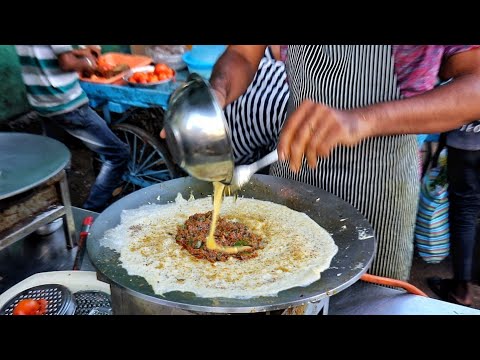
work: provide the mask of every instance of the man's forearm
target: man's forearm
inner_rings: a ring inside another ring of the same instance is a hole
[[[368,124],[369,136],[405,134],[434,133],[448,131],[475,120],[480,120],[480,76],[475,74],[462,76],[443,86],[438,87],[421,95],[397,101],[380,103],[353,111],[359,112]]]
[[[235,100],[245,92],[252,81],[258,68],[259,58],[258,60],[253,56],[249,58],[245,57],[241,52],[232,49],[228,49],[219,59],[215,65],[210,79],[210,83],[215,90],[223,97],[222,106],[226,106]]]

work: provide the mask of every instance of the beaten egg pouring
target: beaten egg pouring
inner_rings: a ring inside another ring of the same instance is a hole
[[[214,190],[214,205],[212,218],[212,222],[210,228],[209,234],[207,238],[206,245],[209,250],[214,250],[225,253],[230,254],[234,254],[249,250],[252,247],[246,246],[235,246],[225,247],[217,244],[214,237],[216,226],[220,212],[222,201],[224,196],[225,186],[223,183],[217,182],[213,182]]]

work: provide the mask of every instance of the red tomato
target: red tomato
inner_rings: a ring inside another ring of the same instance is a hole
[[[13,315],[45,315],[48,302],[44,299],[37,300],[33,299],[21,299],[15,307],[13,311]]]
[[[149,72],[151,73],[147,73],[147,82],[152,82],[152,80],[155,75],[153,72]]]
[[[140,72],[135,74],[138,74],[136,78],[137,81],[140,82],[144,81],[146,82],[148,78],[148,75],[146,73],[145,73]]]
[[[166,71],[169,69],[170,69],[166,64],[160,63],[155,65],[155,70],[154,70],[157,75]]]
[[[39,305],[39,309],[37,313],[37,315],[42,315],[46,314],[47,311],[48,301],[44,299],[39,299],[41,300],[38,300]]]
[[[169,79],[170,78],[174,76],[174,72],[173,69],[169,68],[166,72],[166,73]]]

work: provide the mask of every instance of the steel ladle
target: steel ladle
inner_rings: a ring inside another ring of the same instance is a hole
[[[258,161],[248,165],[241,165],[235,167],[232,179],[229,185],[233,187],[241,188],[243,186],[248,183],[252,176],[261,169],[270,165],[278,160],[278,153],[276,149]]]

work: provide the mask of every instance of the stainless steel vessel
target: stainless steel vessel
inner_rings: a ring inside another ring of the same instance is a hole
[[[198,179],[208,181],[218,181],[230,184],[233,175],[234,163],[230,131],[222,110],[208,82],[196,74],[191,74],[184,85],[180,86],[171,96],[165,116],[164,127],[167,134],[167,144],[175,162],[191,175]]]
[[[119,262],[119,254],[112,250],[101,246],[100,241],[106,231],[119,224],[122,209],[134,209],[149,203],[164,204],[174,200],[179,192],[187,199],[192,193],[195,198],[202,198],[212,193],[212,184],[187,177],[164,182],[134,192],[116,202],[99,215],[92,227],[87,243],[87,248],[89,256],[100,275],[99,279],[111,283],[112,297],[112,306],[115,314],[154,314],[177,313],[238,313],[261,312],[290,308],[309,303],[317,303],[341,291],[356,282],[369,268],[375,252],[375,242],[373,230],[366,219],[352,206],[332,194],[313,186],[291,180],[265,175],[254,175],[249,183],[241,189],[239,196],[271,201],[288,207],[306,214],[331,234],[338,248],[338,252],[333,259],[330,268],[323,272],[319,280],[305,287],[296,287],[280,292],[278,296],[260,297],[248,299],[216,298],[204,298],[178,291],[167,293],[162,296],[155,294],[152,288],[143,277],[129,275]]]

